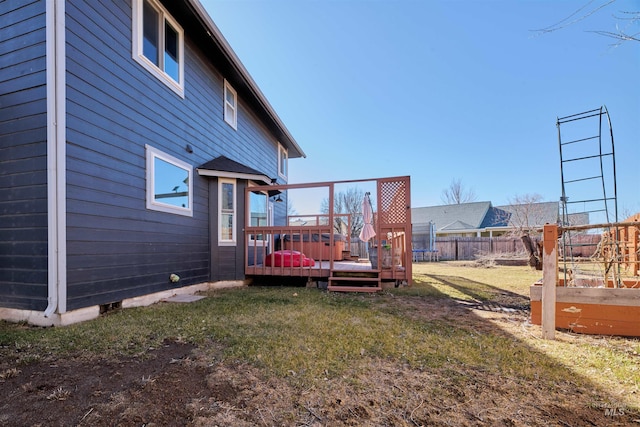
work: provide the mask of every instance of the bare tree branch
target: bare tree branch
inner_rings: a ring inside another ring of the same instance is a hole
[[[475,201],[477,198],[475,193],[473,189],[466,189],[462,183],[460,179],[453,179],[448,188],[444,189],[441,196],[441,199],[444,204],[459,204],[471,202]]]
[[[639,33],[628,33],[631,26],[637,24],[640,19],[640,12],[636,11],[623,11],[619,13],[627,16],[612,15],[614,19],[621,21],[628,21],[622,29],[617,23],[615,31],[596,30],[588,31],[602,36],[614,38],[619,41],[611,45],[616,47],[627,41],[640,41]],[[615,0],[609,0],[602,4],[596,6],[590,9],[586,9],[593,4],[595,0],[591,0],[567,17],[555,24],[538,30],[531,30],[536,32],[535,37],[540,35],[561,30],[584,20],[595,13],[615,2]]]
[[[532,30],[540,34],[552,32],[562,29],[575,24],[583,20],[592,15],[596,12],[610,4],[615,2],[615,0],[611,0],[589,11],[587,11],[581,15],[578,15],[585,9],[595,1],[592,0],[578,9],[573,13],[567,17],[557,23],[542,29]],[[569,20],[577,15],[578,17],[569,22]]]
[[[514,227],[513,234],[520,236],[526,234],[535,234],[535,229],[544,223],[546,213],[540,204],[544,198],[540,195],[535,193],[531,194],[517,195],[509,200],[509,210],[511,211],[510,224]]]
[[[363,218],[361,213],[362,209],[362,202],[364,198],[364,191],[358,188],[354,187],[334,194],[334,214],[346,214],[350,219],[350,228],[349,232],[351,237],[357,237],[364,225]],[[348,218],[345,216],[339,216],[334,218],[333,228],[336,233],[341,234],[348,226]],[[321,212],[325,214],[329,212],[329,204],[328,199],[324,199],[321,203]]]

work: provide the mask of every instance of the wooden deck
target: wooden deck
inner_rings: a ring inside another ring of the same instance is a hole
[[[411,285],[411,271],[412,259],[411,236],[410,185],[409,177],[397,177],[366,180],[375,182],[377,191],[374,198],[377,202],[374,208],[374,228],[377,236],[368,243],[380,249],[381,255],[372,268],[371,263],[346,259],[344,255],[350,244],[350,236],[338,234],[334,225],[336,217],[344,217],[347,213],[341,212],[333,214],[334,187],[337,182],[276,186],[250,187],[247,191],[247,200],[249,192],[278,190],[282,192],[292,189],[301,189],[317,187],[327,187],[329,192],[329,214],[325,214],[326,221],[317,220],[308,226],[292,225],[270,226],[245,226],[245,274],[248,278],[272,276],[305,278],[309,281],[328,282],[327,289],[331,291],[366,292],[373,292],[381,290],[384,283]],[[313,259],[315,264],[311,267],[288,266],[284,265],[276,266],[274,254],[279,250],[295,251]],[[260,241],[255,242],[251,240],[252,236],[260,236]],[[340,183],[356,183],[361,181],[341,181]],[[248,211],[246,217],[251,217]],[[265,260],[271,261],[265,265]]]

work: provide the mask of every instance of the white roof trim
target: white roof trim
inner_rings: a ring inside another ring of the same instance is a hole
[[[267,183],[271,182],[271,178],[265,175],[259,174],[249,174],[236,172],[222,171],[213,170],[196,168],[197,173],[201,176],[219,177],[224,178],[240,179],[244,179],[258,181],[262,181]]]

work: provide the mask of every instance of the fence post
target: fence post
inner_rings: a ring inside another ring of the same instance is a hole
[[[542,339],[549,339],[553,340],[555,336],[556,317],[555,313],[556,309],[556,291],[558,276],[558,254],[557,250],[558,228],[557,224],[546,224],[543,229],[543,276],[542,299],[541,304],[542,308],[541,312],[542,334]]]
[[[458,258],[459,249],[458,246],[458,239],[457,236],[454,240],[455,248],[455,259],[457,262]]]

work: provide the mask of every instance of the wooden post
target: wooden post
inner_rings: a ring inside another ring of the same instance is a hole
[[[558,231],[558,226],[554,224],[546,224],[543,229],[543,249],[544,253],[543,260],[543,269],[542,306],[541,318],[542,328],[542,339],[555,339],[555,329],[556,291],[558,276],[558,253],[557,249]]]

